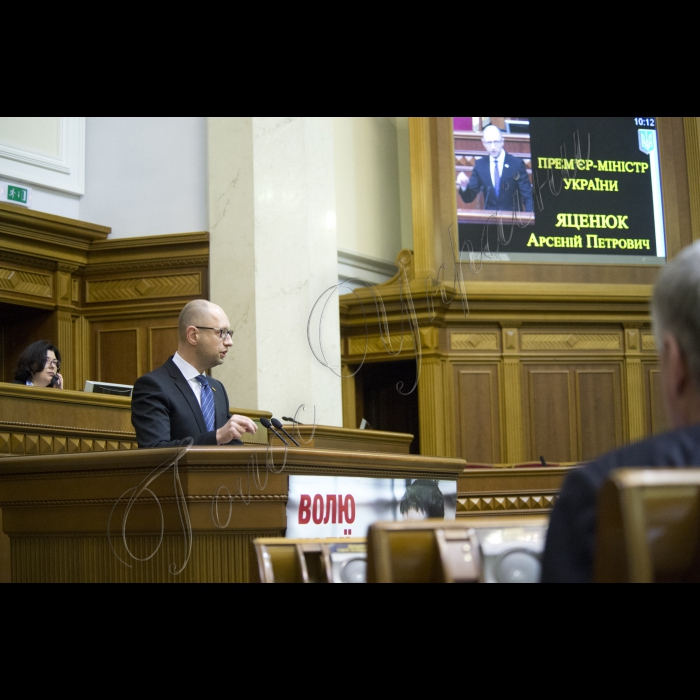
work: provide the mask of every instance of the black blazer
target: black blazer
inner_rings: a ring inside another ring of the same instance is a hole
[[[506,154],[498,198],[495,192],[494,185],[492,181],[489,156],[484,157],[477,160],[466,191],[459,190],[461,196],[465,203],[471,203],[481,191],[485,194],[485,210],[498,211],[504,213],[518,211],[533,212],[533,200],[532,187],[523,159]]]
[[[225,389],[221,383],[210,377],[209,381],[212,388],[215,405],[215,431],[207,432],[201,408],[192,389],[171,357],[163,366],[140,378],[135,383],[132,396],[132,421],[140,448],[163,448],[180,446],[181,441],[191,437],[196,445],[217,445],[216,430],[222,427],[230,418],[228,397]],[[238,440],[229,444],[244,444]]]
[[[593,574],[597,515],[597,494],[614,469],[630,467],[683,467],[700,466],[700,424],[691,427],[657,436],[610,453],[583,467],[574,470],[567,476],[551,517],[544,556],[542,581],[546,583],[563,582],[591,582]]]

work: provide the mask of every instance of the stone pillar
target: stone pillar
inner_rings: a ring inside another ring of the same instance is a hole
[[[315,360],[307,339],[307,323],[315,302],[327,290],[337,284],[337,254],[333,126],[331,117],[210,117],[208,123],[211,282],[210,299],[224,308],[235,331],[234,346],[226,364],[214,372],[227,388],[232,406],[272,411],[277,417],[292,416],[301,404],[308,405],[308,412],[299,416],[300,422],[312,422],[315,405],[319,424],[342,426],[342,398],[340,372],[340,335],[337,296],[327,304],[323,320],[323,351],[335,374]],[[318,339],[319,327],[312,328],[312,338]]]

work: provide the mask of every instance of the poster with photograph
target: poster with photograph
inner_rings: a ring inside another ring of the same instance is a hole
[[[474,254],[519,253],[625,256],[629,258],[664,258],[666,254],[660,167],[656,117],[454,117],[456,180],[460,245],[462,251]]]
[[[393,522],[408,519],[437,519],[456,520],[457,481],[441,481],[425,479],[397,480],[342,477],[289,476],[289,496],[287,508],[287,539],[307,539],[347,537],[366,537],[369,527],[376,522]]]

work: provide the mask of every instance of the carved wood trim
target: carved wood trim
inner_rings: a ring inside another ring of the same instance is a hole
[[[51,276],[29,271],[15,269],[4,267],[0,267],[0,289],[20,295],[45,298],[51,299],[53,295],[53,285]]]
[[[538,492],[534,493],[500,494],[474,496],[467,494],[458,494],[457,503],[457,518],[470,517],[485,515],[501,515],[507,512],[509,515],[551,513],[558,496],[557,490],[543,493]]]
[[[109,452],[115,451],[134,450],[138,448],[137,442],[105,439],[92,439],[55,435],[45,435],[30,433],[12,432],[10,433],[0,433],[0,457],[31,455],[52,455]]]
[[[5,263],[15,263],[33,268],[39,268],[53,271],[58,269],[57,261],[43,258],[6,250],[2,250],[2,258]]]
[[[580,350],[622,350],[622,339],[620,333],[593,333],[589,334],[569,333],[555,333],[547,334],[523,332],[521,338],[521,346],[523,351],[553,350],[563,350],[567,351]]]
[[[97,275],[138,270],[158,270],[171,268],[192,267],[208,267],[209,263],[209,256],[197,256],[199,257],[176,258],[126,263],[119,262],[89,265],[86,272],[91,275]]]
[[[657,352],[655,337],[653,333],[642,333],[642,350],[649,352]]]
[[[43,431],[55,431],[59,433],[71,434],[76,433],[81,435],[86,434],[93,433],[100,436],[105,436],[114,437],[112,436],[135,438],[135,432],[111,431],[107,432],[100,430],[76,426],[76,427],[67,428],[64,426],[59,426],[18,422],[14,422],[0,421],[0,429],[12,429],[16,428],[29,429]]]
[[[195,273],[172,276],[147,277],[100,281],[88,280],[86,284],[87,303],[100,303],[118,301],[129,301],[145,299],[196,296],[202,294],[202,282],[201,273]]]
[[[112,507],[115,499],[93,499],[17,501],[0,502],[0,508],[31,508],[54,507],[67,507],[100,505]],[[244,502],[269,503],[287,503],[288,499],[287,494],[247,494]],[[138,505],[153,505],[158,502],[162,504],[177,504],[181,500],[174,497],[163,497],[159,496],[157,500],[150,497],[143,497],[138,499]],[[187,495],[185,499],[187,503],[211,503],[216,498],[215,493],[211,495]],[[240,497],[233,502],[235,503],[244,504]],[[228,499],[220,498],[221,504],[228,503]]]
[[[500,351],[499,336],[499,332],[468,333],[452,332],[450,339],[451,351]]]

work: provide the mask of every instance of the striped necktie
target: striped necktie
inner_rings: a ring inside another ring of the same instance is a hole
[[[201,407],[207,431],[210,432],[214,431],[215,427],[215,409],[212,389],[206,376],[200,375],[195,378],[200,384],[202,388],[201,403]]]
[[[500,193],[501,179],[498,160],[496,160],[494,170],[494,188],[496,196],[499,197]]]

